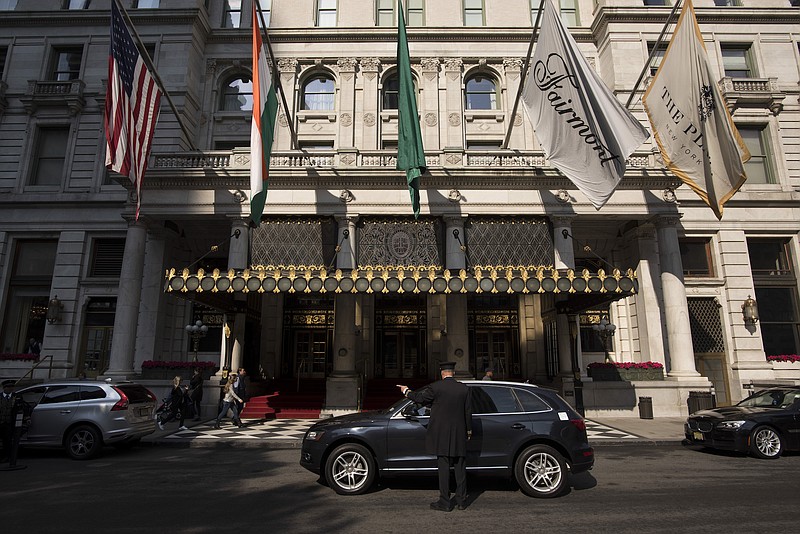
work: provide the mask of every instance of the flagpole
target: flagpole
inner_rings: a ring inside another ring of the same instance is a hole
[[[260,30],[262,37],[267,46],[272,66],[273,76],[277,89],[280,94],[290,132],[293,150],[298,148],[297,136],[293,125],[294,117],[290,115],[286,97],[280,81],[280,73],[278,72],[274,54],[270,39],[266,31],[266,26],[259,0],[255,0],[255,2],[261,23]]]
[[[149,71],[161,90],[174,114],[183,133],[191,149],[195,151],[200,151],[193,142],[192,138],[177,109],[154,66],[151,58],[142,42],[140,37],[127,12],[119,0],[113,0],[116,4],[129,28],[132,32],[144,62]]]
[[[509,121],[509,126],[503,143],[500,149],[506,149],[509,143],[512,130],[514,125],[514,121],[525,82],[534,43],[536,39],[542,13],[544,2],[550,0],[542,0],[539,5],[532,35],[520,75],[520,82]]]
[[[632,102],[640,84],[644,78],[645,74],[649,69],[653,59],[660,45],[663,41],[666,32],[669,25],[675,17],[676,12],[680,6],[682,0],[675,0],[675,4],[668,17],[656,42],[653,47],[645,64],[625,105],[626,110]]]

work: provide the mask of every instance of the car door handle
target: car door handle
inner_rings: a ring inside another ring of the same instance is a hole
[[[519,423],[516,423],[512,425],[511,428],[517,430],[523,430],[527,427],[523,424]]]
[[[71,413],[71,410],[61,410],[59,413],[63,415],[66,415]]]

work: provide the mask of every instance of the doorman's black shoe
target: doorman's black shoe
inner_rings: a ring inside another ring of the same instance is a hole
[[[464,501],[463,503],[458,503],[457,505],[457,509],[462,511],[467,509],[467,505]]]
[[[430,508],[433,510],[441,511],[446,512],[450,512],[452,509],[450,505],[445,504],[440,501],[436,501],[431,503],[430,504]]]

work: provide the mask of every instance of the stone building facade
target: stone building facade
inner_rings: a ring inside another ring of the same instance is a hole
[[[103,106],[106,93],[110,1],[12,0],[0,3],[0,342],[2,375],[21,376],[32,363],[12,357],[37,338],[48,361],[34,373],[137,376],[146,360],[191,361],[195,354],[185,326],[200,319],[211,328],[199,347],[199,359],[218,361],[221,368],[245,366],[256,379],[326,378],[328,410],[355,410],[364,384],[373,379],[433,379],[438,361],[456,360],[461,376],[481,376],[488,366],[503,379],[530,381],[559,388],[571,403],[582,395],[586,414],[635,415],[639,395],[653,397],[655,415],[685,414],[690,391],[714,391],[719,404],[737,402],[752,384],[800,379],[799,365],[768,358],[798,354],[800,316],[797,269],[800,222],[800,53],[797,34],[800,12],[793,0],[694,1],[706,48],[733,117],[754,157],[747,165],[748,181],[726,206],[722,221],[666,169],[650,139],[631,156],[625,177],[607,205],[598,210],[548,163],[521,108],[512,116],[538,0],[406,0],[409,42],[428,171],[421,179],[422,215],[414,220],[403,173],[394,169],[397,146],[396,0],[261,0],[288,111],[280,108],[271,163],[267,204],[261,226],[249,228],[249,176],[251,1],[122,0],[189,134],[164,102],[141,196],[141,218],[134,222],[135,199],[124,179],[104,170]],[[665,47],[654,46],[672,7],[670,0],[560,0],[561,14],[588,60],[623,103],[627,101],[653,47],[655,66]],[[604,361],[606,349],[614,362],[661,362],[663,380],[602,381],[587,375],[588,364]],[[604,319],[618,327],[605,347],[593,326]],[[629,108],[648,127],[641,103],[648,71]],[[745,324],[741,304],[753,296],[761,318]],[[500,148],[513,123],[508,149]]]

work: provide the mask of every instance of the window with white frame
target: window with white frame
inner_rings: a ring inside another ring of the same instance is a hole
[[[225,28],[241,28],[242,6],[242,0],[223,0],[223,22],[222,26]]]
[[[560,0],[560,13],[562,21],[569,27],[574,27],[579,25],[579,21],[577,4],[577,0]]]
[[[665,42],[659,43],[656,48],[656,43],[652,42],[648,42],[647,45],[648,53],[648,57],[653,53],[653,49],[655,48],[655,52],[652,57],[650,65],[650,75],[653,76],[655,75],[662,61],[666,51],[668,45],[669,44]]]
[[[64,5],[64,9],[71,10],[81,10],[88,9],[91,0],[65,0]]]
[[[271,20],[271,8],[272,0],[260,0],[261,11],[260,12],[263,17],[264,27],[269,27]]]
[[[321,27],[336,27],[337,23],[337,0],[317,0],[316,26]]]
[[[395,8],[395,0],[376,0],[376,20],[377,26],[395,26],[395,16],[394,12]]]
[[[6,11],[15,10],[18,0],[0,0],[0,11]]]
[[[53,68],[51,74],[51,80],[56,81],[66,81],[78,79],[80,76],[81,64],[83,52],[83,48],[79,46],[75,47],[60,47],[54,48],[53,63]]]
[[[156,9],[160,7],[160,0],[137,0],[136,5],[135,3],[135,8],[140,9]]]
[[[252,81],[250,77],[246,75],[238,75],[227,79],[227,82],[223,84],[220,110],[225,111],[248,111],[252,110],[253,104],[253,90]]]
[[[396,71],[387,75],[384,79],[382,85],[382,110],[398,110],[399,86],[399,78]],[[414,94],[417,95],[416,78],[415,80],[412,75],[412,81],[414,88]]]
[[[333,78],[329,75],[325,74],[321,74],[310,78],[303,84],[301,99],[301,110],[314,110],[318,111],[334,109],[335,84]]]
[[[768,136],[768,127],[759,125],[737,125],[737,128],[743,140],[751,155],[750,160],[743,165],[747,176],[747,184],[772,184],[777,182],[774,171],[771,147]]]
[[[725,76],[735,78],[749,78],[756,77],[750,46],[743,44],[720,44]]]
[[[463,8],[464,26],[475,27],[484,26],[484,11],[483,0],[463,0]]]
[[[497,102],[497,85],[494,79],[485,73],[477,73],[469,76],[465,81],[465,101],[466,109],[471,110],[493,110],[498,109]]]
[[[67,147],[70,130],[68,126],[49,126],[40,128],[37,135],[30,181],[30,185],[43,186],[56,186],[61,184],[64,174],[64,169],[66,161]]]
[[[715,6],[722,7],[741,7],[742,5],[741,0],[714,0]]]
[[[406,24],[409,26],[425,26],[425,14],[424,10],[425,4],[425,0],[406,0],[404,4],[406,12]]]

